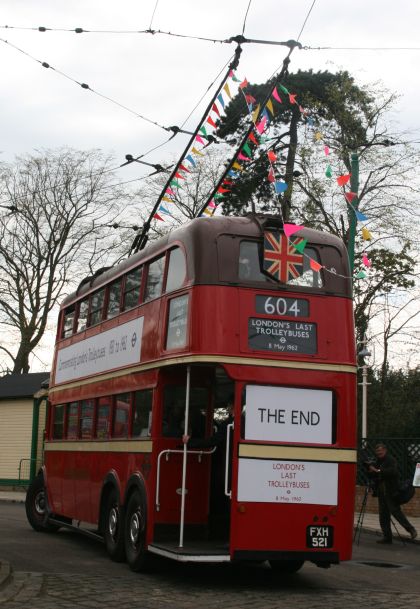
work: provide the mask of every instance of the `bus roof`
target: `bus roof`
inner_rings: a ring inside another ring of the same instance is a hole
[[[208,260],[209,264],[203,266],[215,266],[214,262],[217,258],[217,240],[219,236],[225,234],[254,239],[262,238],[264,228],[282,229],[282,223],[278,216],[274,216],[259,214],[249,214],[243,217],[225,216],[201,217],[190,221],[148,245],[145,249],[128,258],[115,266],[98,270],[95,274],[87,277],[82,281],[77,290],[63,300],[62,308],[79,299],[84,295],[107,284],[142,263],[152,259],[171,247],[182,244],[187,252],[194,254],[200,252],[203,258]],[[333,247],[340,252],[347,269],[347,255],[343,240],[329,233],[307,228],[299,230],[299,235],[313,245]],[[187,255],[189,276],[194,278],[193,266]]]

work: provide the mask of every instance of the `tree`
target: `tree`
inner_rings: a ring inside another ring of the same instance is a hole
[[[0,216],[0,322],[11,338],[10,344],[1,343],[0,351],[8,357],[13,373],[29,372],[29,357],[41,340],[46,329],[49,315],[65,291],[71,288],[98,266],[111,265],[116,256],[117,239],[109,238],[109,227],[117,218],[124,196],[119,188],[112,188],[111,158],[105,157],[98,151],[83,152],[65,149],[55,151],[46,151],[18,158],[14,164],[3,164],[0,168],[0,186],[3,201],[7,196],[9,212]]]

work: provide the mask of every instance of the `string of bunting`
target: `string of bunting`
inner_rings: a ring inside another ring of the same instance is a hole
[[[227,176],[222,182],[203,210],[201,215],[213,216],[218,206],[222,203],[225,193],[230,192],[240,174],[245,169],[245,164],[250,162],[257,147],[266,141],[266,135],[270,122],[276,111],[277,105],[284,103],[280,93],[284,94],[288,99],[290,104],[297,104],[302,115],[308,126],[314,126],[314,120],[304,108],[298,103],[297,94],[290,92],[282,83],[274,86],[268,99],[261,110],[261,105],[257,103],[254,97],[245,91],[249,84],[245,78],[240,84],[239,88],[245,99],[252,122],[253,127],[246,139],[239,147],[227,172]],[[285,235],[289,241],[299,253],[309,260],[310,269],[316,272],[324,271],[346,279],[353,278],[337,273],[335,269],[325,267],[304,252],[308,240],[300,239],[294,241],[289,238],[297,232],[305,228],[304,226],[283,222]],[[275,164],[277,156],[273,150],[268,150],[267,155],[270,166],[267,178],[274,188],[276,195],[280,196],[287,190],[288,184],[282,179],[276,175]],[[354,207],[352,203],[357,196],[354,192],[345,190],[345,186],[350,182],[351,174],[347,174],[336,177],[337,185],[343,189],[343,193],[347,203],[355,215],[358,222],[368,222],[368,217]],[[372,236],[367,227],[362,226],[362,237],[364,241],[371,241]],[[367,269],[372,266],[365,250],[362,254],[362,263]],[[333,178],[333,172],[329,162],[325,172],[327,178]],[[318,130],[314,135],[314,140],[319,143],[323,141],[322,135]],[[356,274],[355,279],[362,279],[366,278],[366,273],[362,270]],[[324,153],[327,158],[331,152],[328,145],[324,144]],[[281,215],[281,205],[279,207]]]

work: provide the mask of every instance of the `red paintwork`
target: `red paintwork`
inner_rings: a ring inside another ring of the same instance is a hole
[[[326,364],[355,365],[355,353],[352,306],[351,299],[335,296],[286,293],[288,297],[307,298],[310,302],[310,316],[302,320],[317,323],[318,355],[280,354],[249,350],[248,345],[248,317],[257,316],[254,309],[255,294],[282,295],[276,291],[220,286],[193,286],[148,303],[70,338],[58,341],[59,349],[141,315],[144,321],[141,364],[185,355],[246,357]],[[148,543],[153,540],[154,523],[174,523],[179,521],[180,496],[175,491],[180,485],[181,455],[174,456],[162,465],[161,511],[155,512],[156,460],[160,451],[178,446],[179,440],[160,437],[162,385],[165,373],[160,377],[157,369],[131,374],[128,368],[126,375],[70,389],[52,385],[51,403],[55,404],[155,386],[152,436],[154,452],[150,455],[126,453],[45,453],[46,476],[50,503],[54,512],[80,520],[97,523],[99,515],[99,500],[104,478],[111,471],[115,472],[123,498],[128,477],[137,470],[144,477],[148,494]],[[234,437],[230,550],[265,550],[306,551],[306,526],[325,518],[335,526],[335,541],[333,551],[338,552],[341,560],[349,559],[351,555],[355,477],[355,464],[339,464],[339,499],[337,509],[332,510],[330,506],[245,503],[241,512],[236,499],[237,467],[240,426],[236,425]],[[240,414],[240,397],[244,384],[251,383],[333,389],[337,401],[337,448],[354,448],[356,444],[356,376],[348,372],[318,371],[237,364],[225,364],[226,373],[236,382],[235,400],[236,416]],[[207,521],[208,504],[209,456],[200,463],[193,457],[188,463],[186,523],[203,523]],[[164,351],[168,300],[187,291],[190,295],[189,312],[188,346],[180,351]],[[185,383],[185,367],[179,377],[179,383]]]

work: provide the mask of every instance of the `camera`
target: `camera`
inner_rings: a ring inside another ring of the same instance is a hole
[[[377,496],[379,479],[379,475],[375,472],[369,471],[369,467],[378,465],[376,459],[372,457],[368,457],[362,461],[364,467],[367,475],[367,483],[368,487],[372,492],[372,496],[375,497]]]

